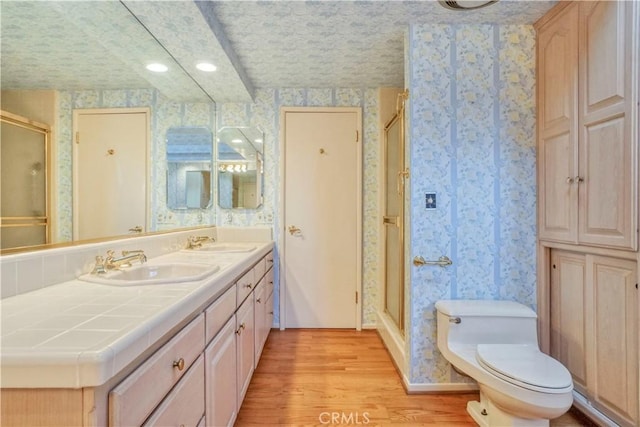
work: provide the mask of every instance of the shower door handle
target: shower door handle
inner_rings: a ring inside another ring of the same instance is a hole
[[[436,261],[427,261],[421,256],[416,256],[413,260],[413,264],[416,266],[433,265],[437,265],[441,267],[445,267],[451,265],[453,263],[451,259],[446,256],[442,256]]]

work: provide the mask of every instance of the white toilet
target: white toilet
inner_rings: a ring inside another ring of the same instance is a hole
[[[445,358],[460,372],[476,380],[480,389],[480,401],[467,402],[467,411],[481,427],[533,426],[549,426],[549,420],[560,416],[571,407],[573,400],[573,384],[570,372],[559,362],[540,351],[537,339],[536,313],[529,308],[513,301],[463,300],[444,300],[436,302],[437,316],[437,336],[438,348]]]

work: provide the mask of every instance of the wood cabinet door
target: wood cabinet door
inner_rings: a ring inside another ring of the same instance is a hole
[[[265,279],[263,278],[254,290],[255,306],[254,312],[255,318],[254,350],[255,352],[254,360],[256,369],[258,364],[263,347],[265,338],[266,304],[267,303],[266,292]]]
[[[600,1],[596,2],[580,2],[579,75],[580,86],[579,93],[580,112],[579,117],[579,209],[579,242],[584,243],[631,249],[637,249],[637,216],[636,212],[637,196],[636,154],[637,134],[632,134],[632,126],[634,106],[634,86],[637,93],[638,72],[633,59],[639,54],[633,53],[634,45],[632,37],[639,38],[638,31],[634,27],[634,2],[616,1]]]
[[[578,151],[577,147],[578,29],[578,5],[572,5],[563,10],[540,30],[538,38],[538,136],[539,234],[540,238],[559,241],[577,242],[577,189],[574,179],[577,174]]]
[[[587,369],[591,375],[588,381],[588,393],[594,406],[622,425],[637,426],[639,401],[638,388],[638,315],[637,262],[598,256],[588,256],[587,281],[592,283],[592,293],[588,296],[592,298],[589,322],[593,331],[587,335],[587,350],[590,357]]]
[[[587,385],[586,339],[587,327],[585,322],[586,274],[586,259],[584,254],[563,251],[553,250],[551,257],[551,355],[563,364],[572,374],[575,389],[586,395]]]
[[[205,351],[205,388],[206,426],[233,426],[237,415],[238,405],[237,399],[236,350],[236,337],[235,330],[236,320],[233,316],[224,326]]]
[[[249,386],[252,374],[254,370],[254,336],[255,332],[254,321],[254,304],[253,297],[251,296],[245,300],[236,313],[236,337],[237,363],[236,365],[238,393],[237,399],[238,409],[241,405],[244,397]]]

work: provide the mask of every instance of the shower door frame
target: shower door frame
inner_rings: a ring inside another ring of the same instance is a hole
[[[0,122],[4,125],[11,125],[20,127],[42,134],[44,138],[45,182],[45,215],[36,217],[23,216],[17,217],[0,217],[0,227],[4,228],[13,227],[24,227],[45,226],[45,242],[42,244],[47,244],[51,242],[51,181],[52,174],[51,161],[51,129],[49,125],[31,120],[25,117],[2,110],[0,110]],[[18,248],[11,248],[1,249],[3,252]]]
[[[406,323],[405,300],[405,238],[404,234],[406,185],[409,173],[405,160],[405,136],[405,103],[409,96],[408,89],[397,95],[396,106],[396,114],[384,125],[383,157],[383,181],[382,185],[383,191],[382,203],[383,221],[383,270],[383,311],[393,322],[402,336],[404,336]],[[396,226],[398,230],[398,251],[397,255],[398,265],[397,289],[399,302],[398,320],[388,308],[388,278],[389,260],[387,255],[388,251],[388,227]],[[387,216],[388,188],[387,184],[389,164],[388,165],[389,133],[396,124],[398,131],[397,146],[398,158],[396,182],[399,200],[398,215],[396,218]]]

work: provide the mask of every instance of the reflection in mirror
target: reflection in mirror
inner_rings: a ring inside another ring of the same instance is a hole
[[[263,167],[263,133],[258,127],[225,127],[218,130],[217,158],[218,176],[218,203],[221,208],[256,209],[262,205],[264,180]]]
[[[189,67],[178,63],[123,2],[117,1],[72,2],[66,1],[0,1],[0,29],[2,68],[0,75],[0,109],[49,126],[52,131],[49,136],[50,155],[49,176],[50,202],[47,215],[49,244],[65,244],[74,242],[73,223],[73,110],[81,109],[149,108],[153,119],[149,122],[151,163],[146,175],[153,192],[148,199],[148,231],[155,231],[182,228],[206,223],[196,218],[200,213],[187,209],[174,216],[167,212],[166,198],[157,196],[156,188],[165,191],[166,165],[164,157],[164,141],[168,127],[205,125],[211,129],[215,127],[215,102],[189,74]],[[36,249],[34,240],[24,239],[16,243],[21,249],[2,250],[2,254],[52,247],[40,245]],[[160,61],[169,67],[169,73],[151,73],[144,66],[152,61]],[[8,222],[3,219],[2,240],[10,233],[17,233],[19,227],[4,228]],[[194,31],[191,24],[183,23],[178,32]],[[136,2],[148,4],[149,8],[160,7],[159,2]],[[203,204],[204,196],[197,202],[194,195],[189,202]],[[211,180],[204,178],[203,187],[210,185]],[[181,114],[165,114],[178,108]],[[162,14],[151,15],[163,22]],[[40,225],[38,233],[42,237],[44,227]],[[213,201],[210,194],[208,205]]]
[[[212,132],[204,127],[172,127],[167,131],[166,140],[167,184],[167,204],[169,209],[204,209],[210,207],[212,199],[211,171],[213,148]]]
[[[49,243],[48,186],[49,167],[48,156],[49,127],[19,116],[0,111],[1,130],[0,145],[0,158],[1,162],[0,173],[1,194],[0,211],[0,243],[2,249]]]

